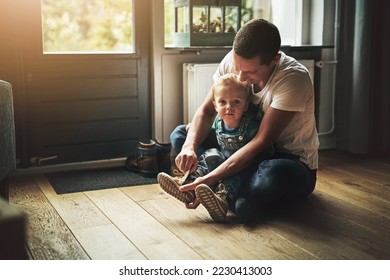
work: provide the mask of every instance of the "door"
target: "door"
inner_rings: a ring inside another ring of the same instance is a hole
[[[24,144],[23,153],[20,157],[21,165],[25,167],[40,164],[70,163],[126,157],[133,152],[138,141],[151,138],[151,126],[149,72],[149,51],[150,1],[128,0],[130,6],[132,3],[134,51],[125,52],[65,52],[45,52],[42,28],[41,0],[21,0],[17,6],[20,26],[17,30],[20,39],[23,67],[17,70],[23,72],[23,88],[18,94],[24,94],[25,126],[24,133],[17,135]],[[80,5],[80,11],[87,5],[94,5],[105,0],[72,0]],[[101,41],[108,39],[109,34],[103,33]]]

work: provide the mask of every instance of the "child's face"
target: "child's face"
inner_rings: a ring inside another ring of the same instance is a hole
[[[215,109],[218,114],[229,128],[234,128],[238,127],[239,123],[244,112],[247,110],[248,106],[247,93],[241,89],[238,89],[234,87],[223,86],[219,86],[216,91],[214,97],[214,105]]]

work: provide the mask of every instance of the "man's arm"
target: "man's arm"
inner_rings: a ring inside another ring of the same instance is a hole
[[[198,159],[197,161],[196,151],[199,146],[206,138],[209,132],[216,115],[212,101],[213,101],[212,91],[210,90],[205,100],[195,113],[188,130],[186,139],[181,151],[176,158],[175,162],[177,166],[180,170],[185,171],[190,170],[191,173],[196,170]]]
[[[224,178],[229,177],[250,165],[256,158],[259,154],[269,148],[275,141],[290,122],[294,116],[296,112],[283,111],[269,107],[260,125],[259,131],[253,139],[247,144],[236,152],[216,169],[204,176],[196,179],[193,183],[185,185],[180,188],[181,191],[193,190],[198,185],[202,183],[206,184],[210,186],[214,185]]]

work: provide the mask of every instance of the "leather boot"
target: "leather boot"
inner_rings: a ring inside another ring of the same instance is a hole
[[[159,172],[164,172],[169,174],[171,171],[171,155],[170,157],[171,151],[171,144],[169,143],[162,143],[155,140],[156,146],[156,151],[157,161]]]
[[[126,168],[131,171],[136,172],[148,177],[152,177],[156,176],[158,172],[158,168],[156,152],[156,143],[152,140],[150,140],[150,143],[139,142],[137,147],[136,154],[128,157],[126,161]]]

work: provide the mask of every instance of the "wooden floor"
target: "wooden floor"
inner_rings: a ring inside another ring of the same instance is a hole
[[[161,191],[157,185],[118,188],[61,195],[57,195],[44,176],[40,175],[17,176],[11,178],[10,203],[21,206],[27,215],[27,246],[31,259],[55,260],[74,259],[154,259],[265,259],[269,260],[292,259],[302,260],[321,259],[390,259],[390,162],[362,158],[335,151],[321,151],[316,191],[301,204],[260,219],[251,227],[240,224],[234,216],[229,215],[227,224],[217,224],[212,222],[206,210],[201,206],[194,210],[187,210],[182,204]]]

